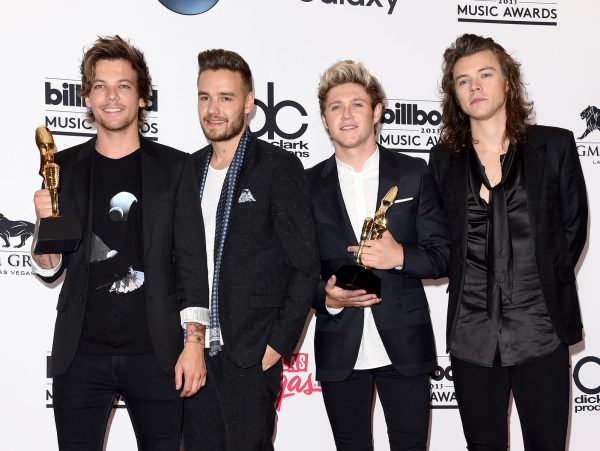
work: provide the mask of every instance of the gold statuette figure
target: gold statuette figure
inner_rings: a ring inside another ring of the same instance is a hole
[[[397,196],[398,190],[397,186],[393,186],[386,194],[383,198],[380,206],[373,218],[369,217],[365,219],[361,233],[359,249],[357,253],[356,263],[368,269],[370,269],[362,263],[361,256],[364,245],[367,240],[375,240],[380,239],[383,234],[387,229],[387,222],[386,217],[388,209],[392,206]]]
[[[58,191],[60,187],[60,166],[54,162],[54,157],[55,147],[52,135],[48,128],[44,126],[38,126],[35,132],[35,140],[40,153],[40,169],[39,174],[44,178],[44,188],[48,189],[50,193],[52,208],[52,212],[51,217],[59,217],[58,198]]]
[[[363,224],[356,261],[357,265],[343,265],[336,273],[336,285],[342,288],[352,290],[363,289],[368,293],[372,293],[381,298],[381,281],[379,277],[369,271],[372,269],[362,263],[361,255],[366,241],[380,239],[383,234],[387,229],[387,221],[386,217],[388,210],[394,203],[397,196],[398,190],[397,186],[393,186],[382,199],[380,206],[373,218],[367,217]]]
[[[52,211],[49,217],[40,218],[34,246],[34,253],[54,253],[71,252],[76,250],[81,239],[81,229],[78,217],[73,212],[73,208],[63,203],[63,214],[59,214],[58,195],[60,187],[60,167],[55,161],[55,144],[50,130],[44,126],[38,126],[35,131],[35,139],[40,155],[40,165],[39,174],[44,178],[44,188],[48,189],[50,194]]]

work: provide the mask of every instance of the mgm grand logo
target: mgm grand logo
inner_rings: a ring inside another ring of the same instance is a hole
[[[30,222],[22,220],[13,220],[9,219],[0,212],[0,234],[2,245],[0,249],[0,276],[10,276],[31,275],[31,269],[30,256],[28,250],[25,245],[29,238],[33,237],[34,231],[34,224]]]
[[[600,164],[600,110],[597,106],[588,105],[580,114],[580,119],[585,121],[585,128],[581,134],[577,139],[577,149],[580,157],[594,157],[593,164]],[[598,139],[598,141],[593,141],[593,139]]]

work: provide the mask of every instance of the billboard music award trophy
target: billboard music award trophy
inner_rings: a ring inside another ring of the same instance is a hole
[[[60,187],[60,167],[54,160],[55,147],[53,137],[46,126],[38,126],[35,132],[35,141],[40,153],[40,169],[39,174],[44,178],[44,188],[49,189],[52,207],[52,212],[50,217],[39,219],[38,231],[33,253],[44,254],[68,252],[76,250],[81,238],[81,228],[77,217],[73,215],[63,215],[59,214],[58,195]]]
[[[336,278],[336,286],[349,290],[357,290],[362,289],[371,294],[375,294],[381,299],[381,279],[376,275],[371,272],[371,269],[363,264],[361,258],[362,251],[367,240],[375,240],[380,239],[383,234],[387,229],[386,222],[386,215],[389,208],[394,204],[398,191],[398,186],[393,186],[382,199],[381,204],[374,216],[374,218],[368,217],[364,221],[361,233],[359,248],[356,259],[356,265],[345,265],[338,269],[335,274]]]

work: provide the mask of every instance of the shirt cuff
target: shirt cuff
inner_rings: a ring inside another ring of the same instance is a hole
[[[33,273],[42,277],[51,277],[55,275],[59,270],[62,264],[62,254],[59,254],[59,258],[58,262],[56,266],[52,268],[43,268],[38,265],[35,261],[32,256],[30,260],[32,271]]]
[[[337,315],[338,314],[343,311],[344,307],[338,308],[336,308],[330,307],[326,305],[326,308],[329,314],[333,316]]]
[[[181,324],[182,328],[186,329],[186,323],[190,322],[197,323],[207,326],[210,324],[209,317],[209,309],[202,307],[187,307],[180,312]]]

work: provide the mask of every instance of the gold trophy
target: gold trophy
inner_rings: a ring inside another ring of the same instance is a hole
[[[44,188],[48,189],[50,193],[52,206],[52,212],[51,217],[55,218],[60,216],[58,206],[58,192],[60,185],[60,166],[54,162],[54,157],[55,147],[52,135],[48,128],[44,126],[38,126],[35,132],[35,140],[40,153],[40,169],[39,174],[44,178]]]
[[[74,251],[77,247],[81,238],[81,230],[76,216],[59,214],[58,195],[60,188],[60,167],[54,160],[55,146],[51,131],[46,126],[38,126],[35,132],[35,141],[40,153],[40,167],[39,174],[44,178],[44,188],[49,189],[51,200],[52,212],[49,217],[40,219],[34,250],[35,253],[58,253]]]
[[[381,281],[379,277],[371,272],[371,268],[364,265],[361,258],[364,247],[367,240],[375,240],[380,239],[383,234],[387,229],[387,222],[386,217],[388,209],[392,206],[397,196],[398,190],[398,186],[393,186],[382,199],[379,209],[375,213],[374,218],[368,217],[364,221],[361,233],[359,248],[356,259],[356,265],[345,265],[338,269],[336,273],[336,286],[350,290],[355,290],[362,289],[369,293],[375,294],[381,298]]]

